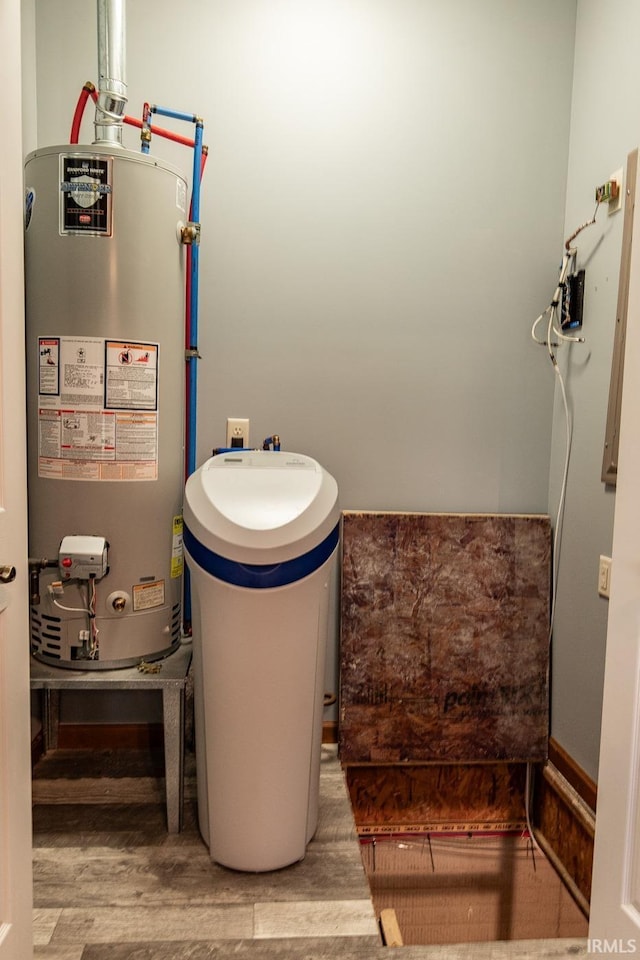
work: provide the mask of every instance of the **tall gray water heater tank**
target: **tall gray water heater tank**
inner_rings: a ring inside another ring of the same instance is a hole
[[[62,560],[70,568],[47,568],[40,575],[40,602],[31,605],[31,649],[38,659],[58,666],[88,669],[119,667],[160,658],[179,646],[181,629],[184,349],[184,253],[179,230],[186,219],[187,185],[179,171],[151,157],[114,147],[76,145],[42,148],[28,155],[25,170],[26,204],[25,250],[27,330],[29,557],[57,560],[63,539],[71,554]],[[82,551],[103,539],[107,545],[106,570],[87,575]]]

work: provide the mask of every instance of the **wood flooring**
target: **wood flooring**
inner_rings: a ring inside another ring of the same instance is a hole
[[[388,954],[380,940],[342,773],[333,746],[323,747],[320,825],[303,861],[284,870],[263,874],[243,874],[213,865],[198,832],[192,779],[188,779],[184,830],[178,835],[168,835],[162,785],[152,767],[137,778],[130,763],[114,771],[109,753],[91,756],[91,765],[82,769],[79,750],[66,759],[59,751],[46,756],[36,768],[34,783],[34,926],[35,960],[228,960],[377,960]],[[497,960],[586,956],[586,939],[562,939],[402,948],[402,960]]]

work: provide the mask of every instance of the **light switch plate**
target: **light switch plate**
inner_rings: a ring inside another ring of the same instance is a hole
[[[610,557],[602,556],[601,554],[599,561],[598,588],[599,595],[606,598],[609,598],[610,588],[611,564],[612,562]]]

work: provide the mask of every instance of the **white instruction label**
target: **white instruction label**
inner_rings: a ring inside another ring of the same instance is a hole
[[[135,344],[120,342],[106,341],[106,377],[105,404],[108,408],[153,410],[157,410],[157,365],[158,347],[154,344]]]
[[[115,341],[91,337],[41,337],[38,341],[39,363],[38,429],[39,477],[55,479],[112,481],[156,480],[158,475],[158,344]]]

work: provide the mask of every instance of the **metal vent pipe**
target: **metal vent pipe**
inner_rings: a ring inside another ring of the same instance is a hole
[[[122,146],[122,128],[127,96],[125,63],[126,55],[125,26],[125,0],[98,0],[97,5],[98,35],[98,64],[99,80],[95,119],[95,143],[106,143]]]

